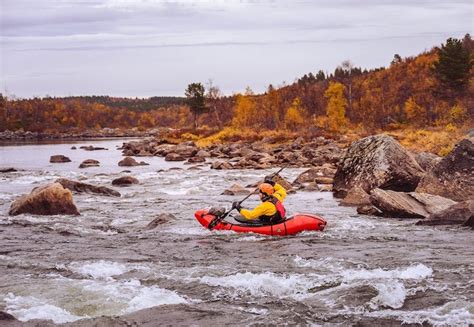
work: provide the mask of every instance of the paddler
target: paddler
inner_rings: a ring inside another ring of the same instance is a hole
[[[275,224],[285,220],[285,209],[283,205],[283,202],[286,196],[286,190],[279,184],[273,181],[272,177],[265,177],[264,183],[260,184],[258,188],[259,192],[259,196],[262,203],[257,206],[252,210],[249,210],[242,208],[239,201],[233,202],[232,208],[238,210],[242,217],[235,217],[233,218],[240,222],[261,222],[265,224]]]

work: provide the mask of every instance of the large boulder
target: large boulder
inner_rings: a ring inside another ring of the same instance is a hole
[[[120,197],[121,195],[120,193],[110,188],[103,186],[97,186],[77,181],[69,180],[64,178],[60,178],[55,181],[56,183],[60,183],[63,187],[77,193],[91,193],[112,196]]]
[[[26,213],[40,215],[79,215],[79,212],[73,201],[72,193],[70,190],[66,189],[59,183],[54,183],[41,186],[33,189],[29,195],[25,195],[16,200],[12,203],[9,211],[9,215],[17,215]]]
[[[99,161],[92,159],[85,159],[79,166],[79,168],[83,168],[96,167],[100,166],[100,165]]]
[[[425,172],[414,159],[412,155],[395,140],[391,137],[386,135],[376,135],[367,137],[352,143],[339,163],[334,179],[334,195],[337,197],[345,197],[350,189],[356,186],[360,187],[367,193],[376,188],[409,192],[415,190],[421,178]]]
[[[50,163],[62,163],[71,162],[70,158],[67,157],[63,155],[54,155],[50,157]]]
[[[441,211],[432,214],[425,219],[417,222],[417,225],[444,225],[463,224],[467,224],[468,221],[474,219],[474,200],[470,200],[462,202],[453,205]]]
[[[136,166],[149,165],[148,163],[141,161],[142,162],[138,162],[133,158],[128,156],[126,157],[120,161],[119,160],[118,166],[124,166],[129,167]]]
[[[374,206],[381,211],[383,216],[389,217],[412,218],[425,218],[432,214],[446,209],[455,204],[456,202],[440,196],[423,193],[411,192],[409,193],[378,189],[374,189],[370,195],[370,200],[373,206]]]
[[[422,178],[417,188],[417,192],[424,192],[438,195],[460,201],[468,200],[474,198],[474,145],[471,139],[464,139],[444,158]]]
[[[134,184],[139,184],[139,180],[132,176],[123,176],[118,178],[117,178],[112,181],[112,185],[123,186],[128,186]]]

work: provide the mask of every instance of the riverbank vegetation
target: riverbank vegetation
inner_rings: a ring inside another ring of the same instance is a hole
[[[128,129],[137,127],[142,130],[160,127],[171,128],[170,136],[182,140],[193,140],[203,144],[270,138],[277,143],[297,137],[332,136],[343,136],[348,140],[376,133],[385,132],[399,139],[402,144],[412,149],[429,151],[444,155],[473,126],[474,100],[473,58],[474,42],[468,33],[463,39],[450,38],[443,44],[415,57],[402,58],[397,53],[388,67],[366,70],[355,66],[349,61],[345,61],[331,73],[320,71],[306,74],[291,84],[277,87],[270,84],[264,94],[256,94],[248,87],[244,93],[224,97],[218,87],[209,83],[206,88],[200,83],[192,83],[188,86],[185,97],[154,97],[146,99],[132,99],[94,96],[57,98],[51,97],[28,99],[0,97],[0,130],[20,130],[51,133],[60,133],[90,129],[113,128]]]

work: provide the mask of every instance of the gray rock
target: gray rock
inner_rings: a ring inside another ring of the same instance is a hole
[[[457,144],[455,148],[421,179],[416,191],[439,195],[445,197],[458,201],[470,200],[474,198],[474,145],[471,139],[465,139]]]
[[[426,219],[418,221],[416,225],[452,225],[461,224],[470,225],[469,220],[474,220],[474,200],[469,200],[467,201],[461,202],[453,205],[441,211],[436,212],[430,215]]]
[[[414,191],[418,183],[425,172],[418,164],[410,153],[391,137],[384,135],[377,135],[364,138],[352,143],[339,163],[334,179],[334,193],[336,197],[345,197],[348,191],[353,187],[358,186],[368,193],[372,190],[376,188],[399,191]]]
[[[60,183],[53,183],[42,186],[33,189],[29,195],[25,195],[16,200],[12,203],[9,211],[9,215],[17,215],[26,213],[40,215],[79,215],[79,212],[73,201],[71,190],[65,189]]]
[[[184,161],[185,159],[185,157],[180,154],[176,153],[168,153],[165,158],[165,161]]]
[[[139,180],[132,176],[123,176],[118,178],[117,178],[112,181],[112,185],[123,186],[128,186],[134,184],[139,184]]]
[[[17,172],[18,170],[12,167],[7,167],[9,168],[0,168],[0,173],[4,173]]]
[[[70,158],[67,157],[63,155],[54,155],[50,157],[50,163],[62,163],[71,162]]]
[[[356,186],[356,187],[351,188],[348,192],[346,196],[341,202],[342,205],[346,205],[350,206],[355,205],[357,206],[370,205],[371,203],[369,194],[365,192],[362,188]]]
[[[378,216],[379,216],[383,213],[382,212],[372,205],[368,204],[367,204],[357,207],[357,213],[365,215]]]
[[[389,217],[412,218],[425,218],[432,214],[443,210],[457,203],[449,199],[434,195],[423,193],[410,192],[410,193],[390,191],[392,190],[373,189],[370,195],[370,200],[372,204],[381,211],[383,215]]]
[[[120,197],[121,195],[120,193],[110,188],[103,186],[97,186],[77,181],[69,180],[64,178],[60,178],[55,181],[56,183],[60,183],[63,187],[77,193],[91,193],[112,196]]]
[[[427,172],[433,169],[442,159],[442,158],[434,154],[427,152],[423,152],[419,153],[416,153],[414,157],[417,162],[423,170],[427,171]]]

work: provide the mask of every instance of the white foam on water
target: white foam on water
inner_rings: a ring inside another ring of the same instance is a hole
[[[10,292],[4,299],[6,306],[6,311],[14,316],[21,321],[26,321],[34,319],[40,319],[51,320],[55,323],[63,323],[72,322],[80,319],[87,318],[74,315],[63,309],[50,303],[46,300],[37,298],[30,296],[16,296]]]
[[[466,327],[474,325],[474,304],[466,301],[459,300],[457,301],[449,302],[439,307],[415,311],[391,310],[384,310],[372,312],[366,312],[365,316],[381,318],[385,318],[390,317],[401,320],[407,324],[420,324],[427,323],[434,326],[449,326]]]
[[[268,309],[261,308],[261,309],[253,307],[248,308],[239,306],[234,308],[243,312],[250,313],[258,315],[263,315],[267,313],[268,311]]]
[[[342,271],[341,274],[345,281],[360,280],[387,279],[424,279],[431,276],[433,272],[432,268],[426,266],[422,264],[417,264],[403,269],[385,270],[379,268],[371,270],[364,269],[356,270],[350,269]]]
[[[403,283],[396,281],[385,283],[377,283],[374,285],[378,292],[378,295],[371,299],[369,304],[372,309],[377,309],[381,306],[385,307],[389,307],[397,309],[402,307],[406,298],[407,292]]]
[[[107,297],[107,301],[118,302],[124,304],[125,308],[121,310],[120,314],[124,314],[129,313],[143,309],[166,304],[177,304],[188,303],[185,299],[173,291],[154,286],[149,287],[141,285],[140,280],[131,279],[131,280],[116,282],[118,281],[99,281],[85,280],[81,282],[82,287],[89,292],[98,293],[99,295]]]
[[[237,238],[236,241],[241,242],[250,242],[259,241],[267,239],[267,237],[254,235],[249,235],[251,236],[245,236]]]
[[[318,259],[306,259],[296,256],[293,260],[297,267],[301,267],[319,269],[323,268],[331,271],[332,272],[342,271],[344,269],[344,265],[346,261],[342,259],[337,259],[330,257],[326,257]]]
[[[68,269],[79,274],[96,279],[104,279],[110,277],[121,275],[130,271],[135,270],[149,270],[149,268],[145,266],[125,264],[116,262],[100,260],[100,261],[84,263],[85,262],[74,262],[68,265]]]
[[[288,297],[296,299],[303,299],[309,296],[308,290],[311,288],[321,284],[322,280],[317,275],[307,276],[299,274],[281,275],[270,272],[258,273],[245,272],[232,275],[219,277],[211,276],[204,276],[196,279],[201,282],[208,285],[235,289],[236,293],[250,293],[251,295],[260,297],[269,295],[284,298]]]

